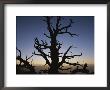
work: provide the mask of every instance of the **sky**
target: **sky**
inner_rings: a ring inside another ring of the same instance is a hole
[[[64,53],[68,48],[69,46],[73,45],[73,47],[70,51],[74,53],[72,54],[80,54],[82,51],[82,55],[81,57],[77,57],[73,59],[70,60],[70,62],[74,62],[78,61],[82,63],[86,62],[90,64],[93,64],[94,62],[94,16],[63,16],[62,22],[61,20],[62,25],[67,25],[69,21],[69,19],[72,19],[74,22],[69,30],[72,33],[78,34],[80,36],[76,37],[78,36],[71,37],[71,36],[67,34],[61,35],[59,35],[57,39],[61,42],[63,43],[62,47],[60,51]],[[25,59],[26,55],[27,57],[31,56],[34,51],[37,53],[37,51],[34,47],[34,40],[36,37],[40,40],[47,40],[45,41],[49,42],[49,39],[43,35],[43,33],[47,33],[48,34],[47,26],[45,22],[43,21],[44,17],[40,16],[16,16],[16,44],[17,48],[21,50],[22,54],[22,58]],[[33,59],[33,64],[35,65],[40,64],[44,64],[45,62],[45,61],[42,57],[38,56],[35,56],[31,58],[30,61]],[[55,24],[56,20],[54,16],[51,23]],[[69,56],[72,53],[68,53]],[[76,47],[78,48],[73,48]],[[18,55],[18,52],[17,53]]]

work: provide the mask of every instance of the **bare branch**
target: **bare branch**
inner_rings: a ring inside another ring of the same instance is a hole
[[[57,43],[58,46],[57,47],[58,51],[60,49],[62,44],[61,43]]]
[[[27,55],[26,57],[26,61],[33,57],[33,55],[31,55],[31,56],[27,58]]]
[[[61,28],[60,31],[66,29],[70,28],[73,23],[74,23],[72,19],[70,19],[70,23],[68,25]]]
[[[62,61],[58,63],[60,64],[58,65],[62,65],[63,63],[67,63],[70,64],[64,60],[66,59],[70,59],[73,58],[77,56],[82,56],[82,52],[80,55],[75,55],[67,56],[68,51],[73,47],[71,45],[64,54],[62,58]]]
[[[35,48],[39,51],[37,52],[41,53],[41,56],[45,59],[47,64],[50,66],[50,63],[48,59],[47,60],[47,56],[42,50],[35,46]],[[37,53],[36,55],[38,55]]]
[[[64,53],[60,53],[58,54],[62,54]]]
[[[80,55],[77,55],[65,56],[65,58],[70,59],[75,57],[76,56],[82,56],[82,52]]]
[[[31,54],[35,55],[42,56],[41,54],[36,54],[35,51]]]
[[[47,45],[49,44],[45,41],[45,43],[42,39],[41,42],[42,42],[41,44],[37,38],[35,38],[35,46],[41,49],[45,49],[50,48],[52,47]]]
[[[44,17],[47,19],[43,21],[46,21],[47,25],[47,28],[50,33],[50,36],[54,35],[53,34],[53,32],[51,28],[51,21],[50,23],[51,17],[49,16]]]
[[[61,17],[57,17],[56,29],[55,34],[55,35],[60,34],[69,34],[72,38],[74,36],[78,36],[78,35],[73,33],[73,34],[67,30],[72,26],[73,22],[74,23],[72,19],[70,19],[70,23],[66,26],[64,26],[60,28],[61,25],[60,20],[61,22]]]
[[[44,34],[47,38],[51,38],[51,37],[44,33]]]
[[[61,25],[60,20],[61,22],[61,17],[59,16],[57,16],[56,28],[56,30],[59,30],[59,28]]]
[[[35,39],[35,44],[34,44],[34,47],[37,49],[40,54],[39,55],[41,55],[46,60],[46,63],[50,66],[50,63],[49,60],[47,58],[48,55],[47,54],[43,52],[43,50],[42,49],[44,49],[44,48],[46,49],[46,48],[50,48],[47,46],[47,43],[43,41],[42,41],[42,44],[40,44],[39,40],[37,38]],[[42,45],[44,48],[42,48]],[[36,55],[38,55],[37,53]],[[34,54],[35,54],[35,53]]]
[[[68,52],[72,47],[71,45],[64,54],[62,58],[62,60],[63,61],[59,62],[59,66],[60,66],[65,62],[66,56],[66,55]]]
[[[78,65],[82,67],[84,66],[78,63],[70,63],[65,61],[66,65],[67,64],[75,66]]]
[[[64,54],[63,59],[65,57],[68,52],[72,47],[71,45]]]
[[[65,31],[61,31],[57,34],[69,34],[71,37],[76,36],[80,36],[76,34],[73,34],[67,31],[67,30]]]
[[[52,24],[50,25],[52,30],[55,32],[56,31]]]

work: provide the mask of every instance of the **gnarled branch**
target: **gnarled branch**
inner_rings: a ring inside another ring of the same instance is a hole
[[[68,30],[72,25],[74,23],[72,19],[70,19],[70,23],[68,25],[61,27],[60,27],[61,25],[60,20],[61,22],[61,17],[59,15],[57,18],[56,28],[55,35],[62,34],[68,34],[72,37],[75,36],[79,36],[76,34],[74,34],[68,31]]]
[[[51,48],[48,46],[47,47],[47,43],[43,41],[42,40],[42,44],[41,45],[39,41],[36,37],[34,47],[37,49],[40,54],[39,55],[40,55],[45,59],[47,64],[50,66],[50,63],[48,59],[47,60],[47,55],[44,51],[43,53],[43,49],[47,48]],[[35,52],[34,51],[34,54],[37,55],[39,54],[35,54]],[[44,46],[43,48],[41,47]]]
[[[70,23],[68,25],[61,28],[60,27],[60,31],[66,29],[70,28],[73,23],[74,23],[72,19],[70,19]]]
[[[71,65],[75,66],[78,65],[83,67],[84,66],[78,63],[70,63],[65,61],[65,63]]]
[[[45,49],[50,48],[52,47],[47,45],[49,44],[45,41],[45,43],[42,39],[41,42],[42,42],[41,44],[37,38],[35,38],[35,46],[41,49]]]
[[[72,33],[67,31],[66,29],[65,31],[61,31],[57,34],[68,34],[72,37],[75,36],[79,36],[76,34],[72,34]]]
[[[57,16],[56,28],[56,30],[59,30],[59,28],[61,25],[60,20],[61,22],[61,17],[59,16]]]
[[[51,38],[51,37],[44,33],[44,34],[47,38]]]
[[[76,56],[82,56],[82,52],[80,55],[77,55],[65,56],[65,58],[70,59],[75,57]]]
[[[82,52],[80,55],[75,55],[67,56],[67,54],[72,47],[71,45],[64,54],[62,58],[62,60],[63,61],[59,62],[59,66],[60,66],[64,63],[67,63],[70,64],[64,60],[69,59],[76,57],[77,56],[82,56]]]
[[[44,21],[46,22],[48,31],[49,31],[51,37],[53,34],[53,32],[51,26],[51,22],[50,21],[52,17],[50,16],[46,16]]]
[[[33,55],[31,55],[31,56],[27,58],[27,55],[26,57],[26,61],[33,57]]]
[[[59,66],[61,66],[65,61],[66,57],[65,57],[68,52],[72,47],[71,45],[64,54],[62,58],[62,60],[63,61],[59,62]]]

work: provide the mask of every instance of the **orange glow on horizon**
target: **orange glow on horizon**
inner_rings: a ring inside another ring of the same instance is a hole
[[[85,59],[75,59],[65,60],[68,62],[69,61],[71,63],[76,63],[77,61],[81,64],[87,63],[88,64],[94,64],[94,60],[87,58]],[[30,64],[31,62],[32,61],[32,65],[35,66],[40,66],[45,65],[45,61],[42,57],[42,59],[41,58],[37,59],[33,60],[34,61],[31,60],[29,60]],[[18,59],[16,62],[16,64],[19,64],[20,63]],[[68,64],[63,64],[66,65]],[[61,60],[60,59],[60,61],[61,61]]]

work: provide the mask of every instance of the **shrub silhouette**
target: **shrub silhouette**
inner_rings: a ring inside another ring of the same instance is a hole
[[[31,56],[27,58],[27,55],[25,60],[23,59],[22,59],[21,55],[21,50],[20,50],[17,48],[16,48],[19,53],[20,53],[16,58],[16,59],[20,61],[20,64],[18,65],[16,65],[16,73],[19,74],[27,74],[36,73],[33,66],[31,66],[33,65],[29,63],[28,60],[32,57],[34,56],[32,54]],[[23,62],[23,66],[22,64]]]

